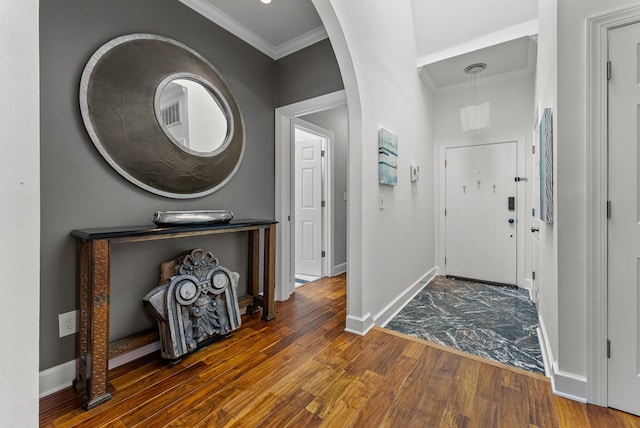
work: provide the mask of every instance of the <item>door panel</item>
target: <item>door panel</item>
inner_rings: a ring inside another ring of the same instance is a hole
[[[322,234],[322,210],[321,206],[322,194],[322,138],[317,138],[306,140],[296,141],[295,152],[295,219],[296,229],[295,273],[317,276],[322,276],[322,260],[321,256]]]
[[[640,303],[640,227],[639,166],[638,134],[640,103],[639,75],[640,23],[614,29],[609,32],[609,53],[613,71],[609,83],[609,199],[611,203],[611,217],[608,224],[608,335],[611,345],[611,356],[608,360],[608,405],[635,414],[640,414],[640,320],[637,313]]]
[[[517,149],[516,142],[452,148],[446,149],[446,159],[445,234],[446,274],[488,281],[512,284],[517,284],[516,270],[517,228],[516,204],[517,200],[515,177],[517,169]],[[509,197],[514,197],[513,206],[509,208]]]

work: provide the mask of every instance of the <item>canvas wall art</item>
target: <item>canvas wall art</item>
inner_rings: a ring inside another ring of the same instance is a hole
[[[398,156],[398,140],[397,136],[382,127],[378,132],[379,146],[379,183],[387,185],[397,185],[397,176],[398,164],[397,160]]]
[[[540,188],[540,219],[549,224],[553,223],[553,145],[552,108],[544,108],[540,122],[539,136],[540,142],[539,148]]]

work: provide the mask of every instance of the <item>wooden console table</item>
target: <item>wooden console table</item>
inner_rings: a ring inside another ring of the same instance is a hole
[[[83,407],[88,410],[110,399],[111,395],[107,390],[107,374],[110,351],[109,335],[110,287],[110,252],[112,244],[168,239],[235,232],[248,232],[249,274],[249,296],[243,299],[240,306],[247,306],[248,312],[253,312],[262,306],[262,318],[268,321],[275,318],[275,257],[276,221],[270,220],[233,220],[228,223],[187,226],[165,227],[142,226],[134,227],[72,230],[71,234],[77,240],[77,275],[79,310],[79,329],[77,345],[77,365],[74,383],[76,390],[84,394]],[[263,296],[259,295],[260,269],[260,230],[264,230],[263,271]]]

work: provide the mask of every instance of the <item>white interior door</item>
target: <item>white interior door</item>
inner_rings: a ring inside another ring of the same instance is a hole
[[[611,217],[608,224],[608,335],[610,342],[610,357],[608,361],[608,406],[640,415],[640,319],[638,315],[640,303],[640,204],[638,132],[640,109],[640,68],[637,63],[640,59],[640,23],[614,29],[609,32],[609,54],[612,65],[611,79],[609,83],[609,199],[611,203]]]
[[[322,276],[322,145],[323,139],[319,137],[296,128],[295,157],[295,273],[317,276]]]
[[[533,301],[537,304],[539,299],[538,286],[538,281],[542,272],[541,273],[540,231],[540,227],[541,221],[539,216],[540,210],[540,172],[539,137],[539,123],[540,111],[535,118],[533,137],[533,145],[534,149],[532,159],[532,168],[531,172],[532,180],[531,195],[532,199],[531,204],[533,209],[532,212],[526,214],[531,216],[531,228],[530,230],[533,235],[533,239],[531,239],[532,259],[531,290]],[[529,233],[527,230],[525,233]]]
[[[517,142],[502,143],[450,148],[446,148],[445,245],[445,268],[447,275],[452,275],[480,280],[510,284],[517,284],[517,218],[516,214],[517,190],[515,179],[517,172]],[[509,198],[513,198],[512,206],[509,203]]]

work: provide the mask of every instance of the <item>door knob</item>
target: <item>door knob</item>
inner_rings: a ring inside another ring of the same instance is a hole
[[[508,221],[511,225],[512,224],[516,222],[515,221],[513,218],[509,218]]]
[[[531,227],[531,232],[539,232],[539,228],[537,227]]]

